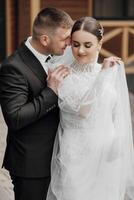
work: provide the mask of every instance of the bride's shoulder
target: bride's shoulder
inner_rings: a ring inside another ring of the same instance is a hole
[[[108,85],[115,84],[116,81],[119,74],[119,73],[121,66],[118,64],[115,65],[111,67],[106,68],[102,68],[102,69],[99,74],[99,78],[97,78],[101,81],[100,82],[103,80],[107,86]]]

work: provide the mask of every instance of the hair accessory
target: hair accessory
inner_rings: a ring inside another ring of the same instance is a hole
[[[100,34],[102,38],[103,35],[103,29],[101,28],[97,30],[99,31]]]

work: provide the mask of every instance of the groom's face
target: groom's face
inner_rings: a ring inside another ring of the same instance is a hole
[[[65,48],[69,45],[70,45],[70,38],[71,28],[66,28],[60,27],[58,28],[57,28],[55,32],[48,38],[50,38],[49,43],[47,47],[48,47],[48,51],[51,52],[52,55],[62,55],[64,52]]]

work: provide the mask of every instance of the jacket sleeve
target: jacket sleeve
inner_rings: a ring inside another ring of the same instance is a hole
[[[29,102],[29,94],[28,83],[26,79],[22,73],[15,67],[10,65],[3,65],[5,66],[1,67],[0,74],[0,101],[3,114],[6,122],[9,129],[18,130],[30,124],[35,122],[48,113],[54,108],[57,107],[57,103],[58,99],[56,94],[49,88],[48,87],[44,87],[40,93],[35,97],[31,100]]]

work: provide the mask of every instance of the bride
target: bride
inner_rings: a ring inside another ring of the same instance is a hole
[[[118,64],[114,67],[102,69],[101,65],[97,63],[98,52],[100,51],[102,43],[103,31],[102,27],[94,18],[88,17],[83,17],[75,22],[71,35],[71,40],[72,52],[75,59],[71,65],[71,70],[70,75],[63,80],[58,90],[60,113],[60,123],[55,141],[51,169],[51,181],[48,192],[47,200],[124,200],[125,195],[134,200],[134,183],[133,166],[134,156],[132,138],[132,133],[130,111],[128,92],[125,75],[123,63]]]

